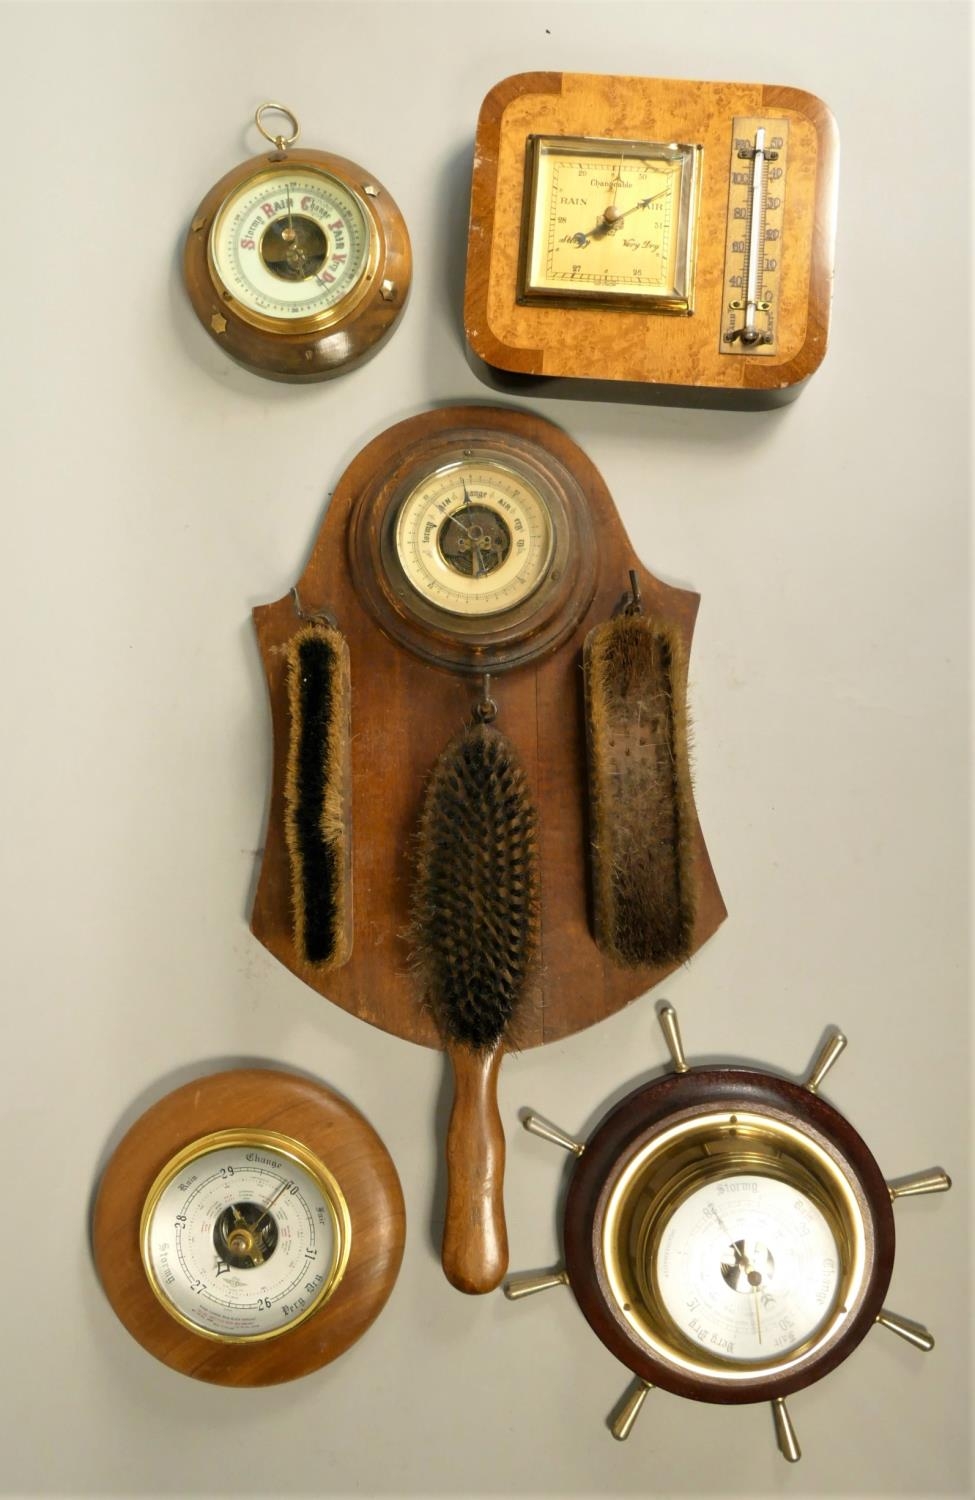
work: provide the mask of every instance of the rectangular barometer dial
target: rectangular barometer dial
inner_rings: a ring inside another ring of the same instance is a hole
[[[569,136],[530,135],[527,144],[528,153],[519,299],[522,303],[542,302],[637,306],[653,311],[687,314],[692,311],[701,146],[687,144]]]

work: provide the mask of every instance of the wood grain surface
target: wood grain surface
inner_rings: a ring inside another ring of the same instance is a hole
[[[465,332],[473,353],[496,371],[560,379],[647,385],[647,400],[675,388],[735,392],[759,405],[774,403],[785,389],[799,386],[819,365],[826,351],[831,300],[838,149],[835,121],[821,100],[800,90],[767,85],[553,73],[526,73],[507,78],[488,94],[480,112],[475,141],[465,300]],[[703,157],[694,315],[688,317],[589,307],[557,308],[519,304],[518,279],[527,136],[533,133],[701,144]],[[760,114],[789,121],[789,163],[783,223],[777,353],[751,357],[720,353],[731,137],[733,117]]]
[[[93,1251],[100,1279],[115,1313],[137,1341],[164,1364],[194,1378],[231,1387],[276,1384],[307,1374],[339,1356],[366,1331],[386,1303],[398,1275],[405,1239],[405,1210],[397,1173],[385,1146],[367,1121],[348,1103],[321,1084],[277,1070],[244,1069],[198,1079],[169,1094],[140,1117],[114,1152],[98,1189],[93,1218]],[[144,1201],[159,1172],[179,1150],[211,1132],[233,1128],[263,1128],[287,1135],[307,1146],[330,1170],[345,1197],[351,1222],[350,1253],[345,1271],[323,1307],[289,1331],[266,1341],[226,1343],[197,1334],[172,1318],[152,1292],[140,1255],[139,1228]]]
[[[481,1294],[497,1288],[508,1266],[508,1247],[503,1195],[506,1144],[497,1101],[498,1074],[503,1051],[501,1045],[489,1052],[478,1053],[455,1041],[448,1046],[453,1071],[454,1093],[446,1144],[448,1183],[441,1257],[444,1271],[451,1284],[465,1293]]]
[[[604,481],[583,452],[553,424],[520,411],[477,406],[441,408],[393,426],[364,448],[339,481],[298,589],[303,609],[329,611],[349,643],[352,687],[352,802],[355,929],[352,954],[346,966],[324,974],[302,961],[294,946],[288,854],[284,834],[284,781],[289,743],[284,647],[301,624],[291,596],[253,611],[274,720],[274,763],[262,865],[252,915],[252,930],[262,943],[305,983],[349,1012],[405,1039],[436,1048],[443,1043],[412,973],[409,939],[412,851],[426,779],[440,752],[469,719],[478,685],[421,660],[383,634],[365,608],[350,569],[347,539],[357,498],[408,444],[425,436],[476,426],[527,437],[551,451],[576,476],[591,509],[596,551],[596,588],[591,604],[568,639],[549,656],[495,678],[491,689],[500,707],[496,725],[511,740],[526,771],[538,814],[541,920],[540,957],[508,1049],[521,1049],[560,1039],[601,1020],[656,985],[675,967],[619,969],[599,953],[591,936],[588,902],[585,745],[581,653],[587,631],[612,613],[628,589],[628,570],[637,572],[645,609],[673,622],[688,657],[699,596],[661,583],[636,559]],[[692,859],[699,892],[691,953],[712,935],[726,914],[695,813]]]

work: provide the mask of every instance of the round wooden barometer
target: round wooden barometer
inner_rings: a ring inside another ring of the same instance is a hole
[[[129,1332],[153,1355],[182,1374],[231,1387],[272,1384],[303,1376],[336,1358],[366,1331],[391,1294],[402,1256],[406,1226],[403,1199],[395,1167],[377,1134],[352,1106],[321,1084],[281,1071],[251,1069],[225,1072],[191,1082],[160,1100],[135,1123],[114,1152],[98,1189],[92,1237],[96,1264],[110,1304]]]

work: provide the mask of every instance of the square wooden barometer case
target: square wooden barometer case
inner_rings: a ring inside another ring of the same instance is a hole
[[[794,399],[825,356],[830,312],[838,151],[836,126],[827,107],[811,93],[783,86],[581,74],[525,73],[506,79],[489,92],[480,113],[475,144],[465,303],[465,332],[475,367],[490,383],[511,389],[538,382],[539,393],[760,409]]]

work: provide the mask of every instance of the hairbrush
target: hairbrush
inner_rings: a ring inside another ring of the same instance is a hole
[[[475,716],[475,722],[452,741],[438,759],[427,786],[418,833],[412,928],[414,954],[426,998],[443,1038],[453,1068],[454,1094],[446,1145],[448,1184],[442,1251],[444,1274],[458,1290],[477,1294],[495,1289],[507,1268],[508,1251],[503,1202],[505,1142],[497,1104],[498,1071],[524,996],[538,937],[538,887],[536,863],[536,816],[523,770],[506,736]]]

